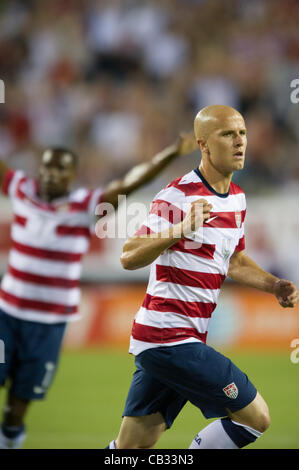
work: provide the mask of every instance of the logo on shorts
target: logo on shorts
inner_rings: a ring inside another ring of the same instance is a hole
[[[227,397],[231,398],[232,399],[236,399],[238,395],[238,389],[235,383],[234,382],[230,383],[230,384],[223,388],[223,390]]]

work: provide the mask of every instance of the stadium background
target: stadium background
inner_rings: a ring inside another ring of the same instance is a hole
[[[5,104],[0,104],[0,156],[10,167],[23,169],[30,175],[36,174],[41,150],[49,145],[71,146],[80,155],[79,185],[95,187],[121,176],[133,165],[145,161],[175,139],[180,132],[191,130],[194,114],[202,107],[211,103],[226,104],[236,107],[246,118],[249,138],[245,170],[233,179],[246,191],[248,206],[246,223],[247,253],[266,269],[279,276],[299,283],[298,213],[299,177],[298,143],[299,135],[299,104],[291,103],[291,81],[299,76],[298,2],[294,0],[227,0],[134,0],[55,0],[44,2],[32,0],[0,2],[0,77],[5,83]],[[124,237],[113,239],[93,238],[91,251],[85,260],[83,273],[82,320],[70,326],[66,335],[64,351],[55,382],[45,402],[33,404],[29,415],[27,448],[103,448],[118,432],[121,413],[133,370],[133,359],[127,353],[131,323],[145,291],[148,268],[133,272],[124,272],[118,262]],[[246,371],[268,402],[272,415],[272,427],[251,448],[299,448],[299,368],[295,348],[299,343],[299,308],[284,310],[268,295],[242,288],[226,282],[211,323],[208,342],[229,356]],[[185,448],[205,422],[200,413],[187,405],[173,428],[163,436],[158,447]],[[196,153],[177,160],[152,183],[129,198],[127,203],[142,202],[148,205],[156,192],[171,180],[198,165],[200,154]],[[10,203],[0,197],[0,272],[5,270],[9,245]],[[126,208],[121,205],[116,234],[126,215]]]

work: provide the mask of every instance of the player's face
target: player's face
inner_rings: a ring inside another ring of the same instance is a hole
[[[76,175],[74,160],[71,154],[56,152],[49,149],[43,153],[41,163],[39,170],[39,180],[41,191],[41,193],[52,199],[58,197],[65,195],[69,190],[70,186]]]
[[[214,168],[224,175],[232,174],[235,171],[243,169],[244,165],[247,142],[246,128],[243,118],[238,113],[222,120],[219,120],[208,136],[206,143],[207,154],[210,161]]]

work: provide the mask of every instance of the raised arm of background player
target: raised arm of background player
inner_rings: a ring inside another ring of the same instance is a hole
[[[128,195],[143,185],[149,182],[153,179],[169,164],[177,157],[183,155],[191,153],[199,148],[192,134],[181,134],[177,142],[161,151],[149,161],[135,166],[121,179],[113,181],[105,188],[102,197],[102,202],[107,202],[112,204],[116,208],[118,204],[118,195]]]
[[[107,202],[112,204],[116,208],[118,204],[118,195],[128,195],[143,185],[149,182],[153,179],[169,164],[177,157],[183,155],[191,153],[199,148],[192,134],[185,134],[181,134],[176,143],[174,143],[157,154],[149,161],[135,166],[121,179],[112,181],[104,190],[102,197],[102,202]],[[9,169],[5,163],[0,160],[0,185],[2,186],[3,179],[5,174]]]
[[[192,203],[190,210],[183,221],[171,227],[167,230],[154,237],[150,235],[142,235],[129,238],[124,244],[121,258],[121,262],[124,269],[133,270],[149,265],[164,251],[181,239],[196,230],[206,221],[210,218],[210,211],[212,206],[203,199],[201,199]],[[299,299],[299,293],[296,287],[291,281],[280,279],[265,271],[246,255],[243,250],[231,255],[228,274],[230,278],[241,284],[261,290],[275,295],[279,303],[283,307],[294,307]],[[199,204],[202,210],[196,210]]]
[[[0,160],[0,187],[2,187],[2,185],[5,174],[9,169],[5,163]]]

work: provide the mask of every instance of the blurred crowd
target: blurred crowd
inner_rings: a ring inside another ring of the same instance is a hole
[[[234,178],[250,193],[268,192],[284,186],[296,186],[299,182],[298,142],[299,138],[299,106],[290,101],[290,82],[299,76],[299,2],[295,0],[47,0],[0,0],[0,77],[5,83],[5,104],[0,104],[0,156],[11,166],[35,174],[42,148],[54,145],[68,146],[80,155],[80,184],[96,186],[122,174],[134,164],[144,161],[175,140],[180,131],[192,129],[194,116],[201,107],[214,103],[231,105],[245,115],[248,132],[248,145],[246,169]],[[179,164],[171,167],[169,180],[181,174]]]

